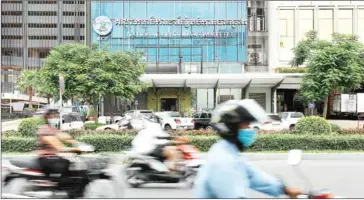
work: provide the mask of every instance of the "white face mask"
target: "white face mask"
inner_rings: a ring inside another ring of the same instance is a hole
[[[59,119],[57,118],[50,118],[52,119],[48,119],[48,123],[51,125],[58,125],[59,121]]]

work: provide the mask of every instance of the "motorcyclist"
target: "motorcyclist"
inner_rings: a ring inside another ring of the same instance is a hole
[[[41,126],[38,130],[37,135],[37,154],[39,159],[39,163],[43,171],[46,175],[55,174],[60,174],[60,178],[67,178],[70,161],[57,155],[58,153],[63,152],[74,152],[79,150],[76,148],[69,148],[64,145],[64,143],[74,144],[78,143],[70,135],[63,133],[56,128],[59,124],[60,117],[59,112],[57,108],[46,108],[44,115],[44,119],[46,124]]]
[[[171,142],[171,136],[161,128],[160,124],[146,119],[138,118],[134,118],[130,120],[131,126],[138,131],[137,136],[133,139],[132,143],[133,151],[141,154],[156,157],[159,161],[164,162],[171,172],[175,171],[176,167],[175,164],[177,160],[182,157],[180,153],[176,147],[169,144],[176,143],[180,142],[180,139],[174,139],[173,138]],[[140,121],[143,121],[144,126],[140,126]]]
[[[206,164],[199,170],[195,183],[194,194],[194,198],[247,198],[247,190],[248,188],[276,197],[286,194],[292,198],[294,198],[303,193],[299,190],[287,187],[274,177],[267,174],[253,166],[240,155],[240,152],[245,150],[254,143],[256,136],[256,132],[248,127],[251,122],[264,122],[266,118],[266,114],[262,107],[255,101],[250,99],[243,100],[230,100],[220,105],[212,114],[211,122],[214,126],[222,139],[212,146],[207,155]]]

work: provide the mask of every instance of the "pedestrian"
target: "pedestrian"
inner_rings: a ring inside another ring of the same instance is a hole
[[[83,107],[82,105],[80,108],[80,115],[83,122],[85,122],[87,113],[86,112],[84,108]]]

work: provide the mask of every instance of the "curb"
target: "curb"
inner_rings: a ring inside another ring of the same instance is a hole
[[[360,161],[364,161],[364,153],[304,153],[302,157],[302,160],[326,160],[324,161],[331,160],[345,160]],[[273,154],[267,153],[244,153],[242,156],[249,160],[254,161],[276,160],[287,160],[288,156],[287,153],[271,153]],[[1,159],[20,158],[35,157],[35,155],[34,154],[26,155],[9,155],[3,154]],[[123,160],[126,156],[125,154],[109,154],[109,155],[118,159],[119,160]],[[100,154],[95,154],[91,155],[87,155],[90,157],[100,156],[98,155]],[[200,155],[203,158],[207,155],[204,153]]]

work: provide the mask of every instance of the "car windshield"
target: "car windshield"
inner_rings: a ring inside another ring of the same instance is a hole
[[[281,118],[277,115],[268,115],[270,119],[272,119],[274,121],[281,121]]]
[[[140,114],[143,116],[149,117],[152,116],[152,111],[140,111]]]
[[[281,119],[287,119],[288,117],[288,113],[280,113],[279,115]]]
[[[174,113],[168,113],[168,116],[174,118],[176,118],[181,117],[180,113],[176,112],[172,112]]]
[[[300,118],[304,117],[303,113],[297,112],[296,113],[292,113],[291,116],[291,118]]]

